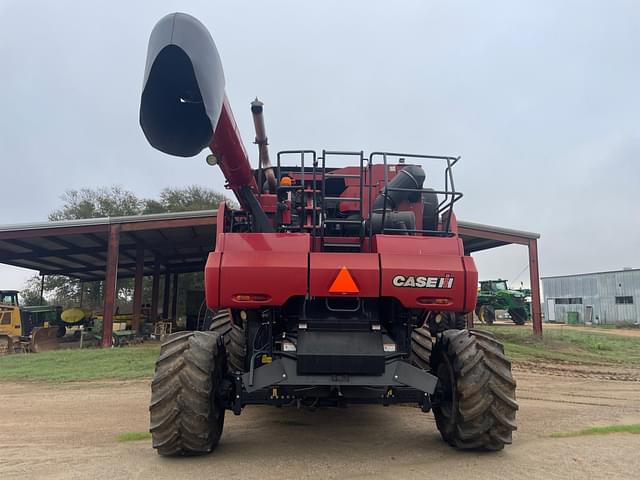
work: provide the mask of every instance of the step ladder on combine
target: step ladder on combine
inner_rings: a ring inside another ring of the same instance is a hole
[[[366,168],[366,159],[363,152],[323,150],[320,157],[312,150],[289,150],[277,153],[277,176],[280,182],[283,175],[291,174],[296,177],[297,185],[290,187],[292,194],[301,196],[297,213],[297,220],[288,227],[282,226],[281,231],[299,231],[311,233],[312,243],[319,251],[361,251],[364,238],[364,207],[363,194],[365,186]],[[300,166],[294,171],[284,171],[282,167],[282,157],[295,155]],[[348,196],[327,191],[327,185],[340,180],[344,182]],[[349,161],[336,162],[341,158],[356,156],[359,160],[358,167],[352,167],[349,172],[338,171]],[[338,216],[328,216],[327,212],[333,209],[337,211],[340,203],[349,205],[349,215],[342,218]],[[358,233],[352,236],[341,236],[339,241],[328,233],[348,229]]]

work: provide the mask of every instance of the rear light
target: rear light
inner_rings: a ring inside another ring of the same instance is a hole
[[[394,343],[384,343],[383,345],[383,349],[385,353],[391,353],[396,352],[396,344]]]
[[[237,294],[232,297],[234,301],[239,302],[265,302],[270,300],[272,298],[268,295],[260,294]]]
[[[420,297],[416,300],[420,303],[424,305],[451,305],[452,303],[451,299],[447,298],[424,297]]]

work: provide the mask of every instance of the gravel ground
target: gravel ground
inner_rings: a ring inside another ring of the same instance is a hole
[[[51,384],[37,383],[0,383],[0,399],[3,409],[0,437],[0,478],[107,479],[133,478],[176,479],[180,478],[271,479],[333,478],[422,479],[426,478],[453,479],[585,479],[638,479],[640,470],[640,435],[618,434],[555,439],[550,434],[615,423],[640,423],[640,374],[608,368],[610,374],[590,374],[586,368],[565,366],[549,375],[543,365],[522,365],[515,368],[520,408],[514,444],[499,453],[458,452],[441,441],[431,414],[423,414],[414,407],[355,406],[348,409],[329,409],[312,412],[268,407],[248,407],[239,418],[228,413],[221,443],[214,453],[205,457],[169,459],[158,457],[148,440],[120,443],[115,438],[120,433],[148,430],[148,382],[104,382]]]

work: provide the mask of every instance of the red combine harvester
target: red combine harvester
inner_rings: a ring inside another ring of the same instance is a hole
[[[499,450],[511,442],[516,423],[515,382],[502,345],[488,332],[465,330],[464,315],[475,310],[478,274],[472,258],[465,256],[452,206],[463,195],[455,190],[452,169],[459,159],[454,157],[375,152],[367,156],[362,152],[291,150],[278,153],[275,167],[269,159],[261,102],[251,103],[260,158],[259,168],[252,170],[226,96],[221,61],[209,32],[196,18],[177,12],[160,19],[150,37],[139,120],[150,145],[163,152],[182,157],[194,156],[209,146],[208,164],[218,164],[241,207],[237,210],[221,205],[218,211],[215,250],[209,254],[205,270],[206,301],[213,314],[203,331],[176,332],[163,343],[153,382],[150,410],[153,445],[161,455],[190,455],[208,453],[216,447],[222,433],[225,409],[238,414],[249,404],[304,407],[368,404],[418,403],[424,413],[432,409],[443,440],[462,449]],[[427,189],[423,164],[438,165],[425,171],[444,173],[444,189]]]

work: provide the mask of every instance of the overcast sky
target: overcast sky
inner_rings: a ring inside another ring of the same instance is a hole
[[[182,11],[195,15],[209,28],[221,54],[227,82],[227,92],[246,145],[255,160],[249,103],[257,94],[264,102],[271,150],[299,147],[381,150],[460,155],[455,186],[466,194],[456,210],[460,219],[540,232],[540,273],[545,276],[640,266],[640,1],[352,1],[158,1],[150,2],[116,1],[0,1],[0,150],[3,206],[0,224],[41,221],[60,204],[59,195],[67,189],[119,184],[143,197],[156,195],[163,187],[199,184],[221,189],[224,182],[219,171],[206,167],[203,154],[193,159],[175,159],[150,148],[138,125],[139,100],[148,36],[156,21],[169,12]],[[500,276],[514,281],[527,265],[526,248],[511,246],[476,255],[481,279]],[[0,266],[0,288],[21,287],[25,278],[34,272]],[[516,280],[528,282],[527,270]]]

